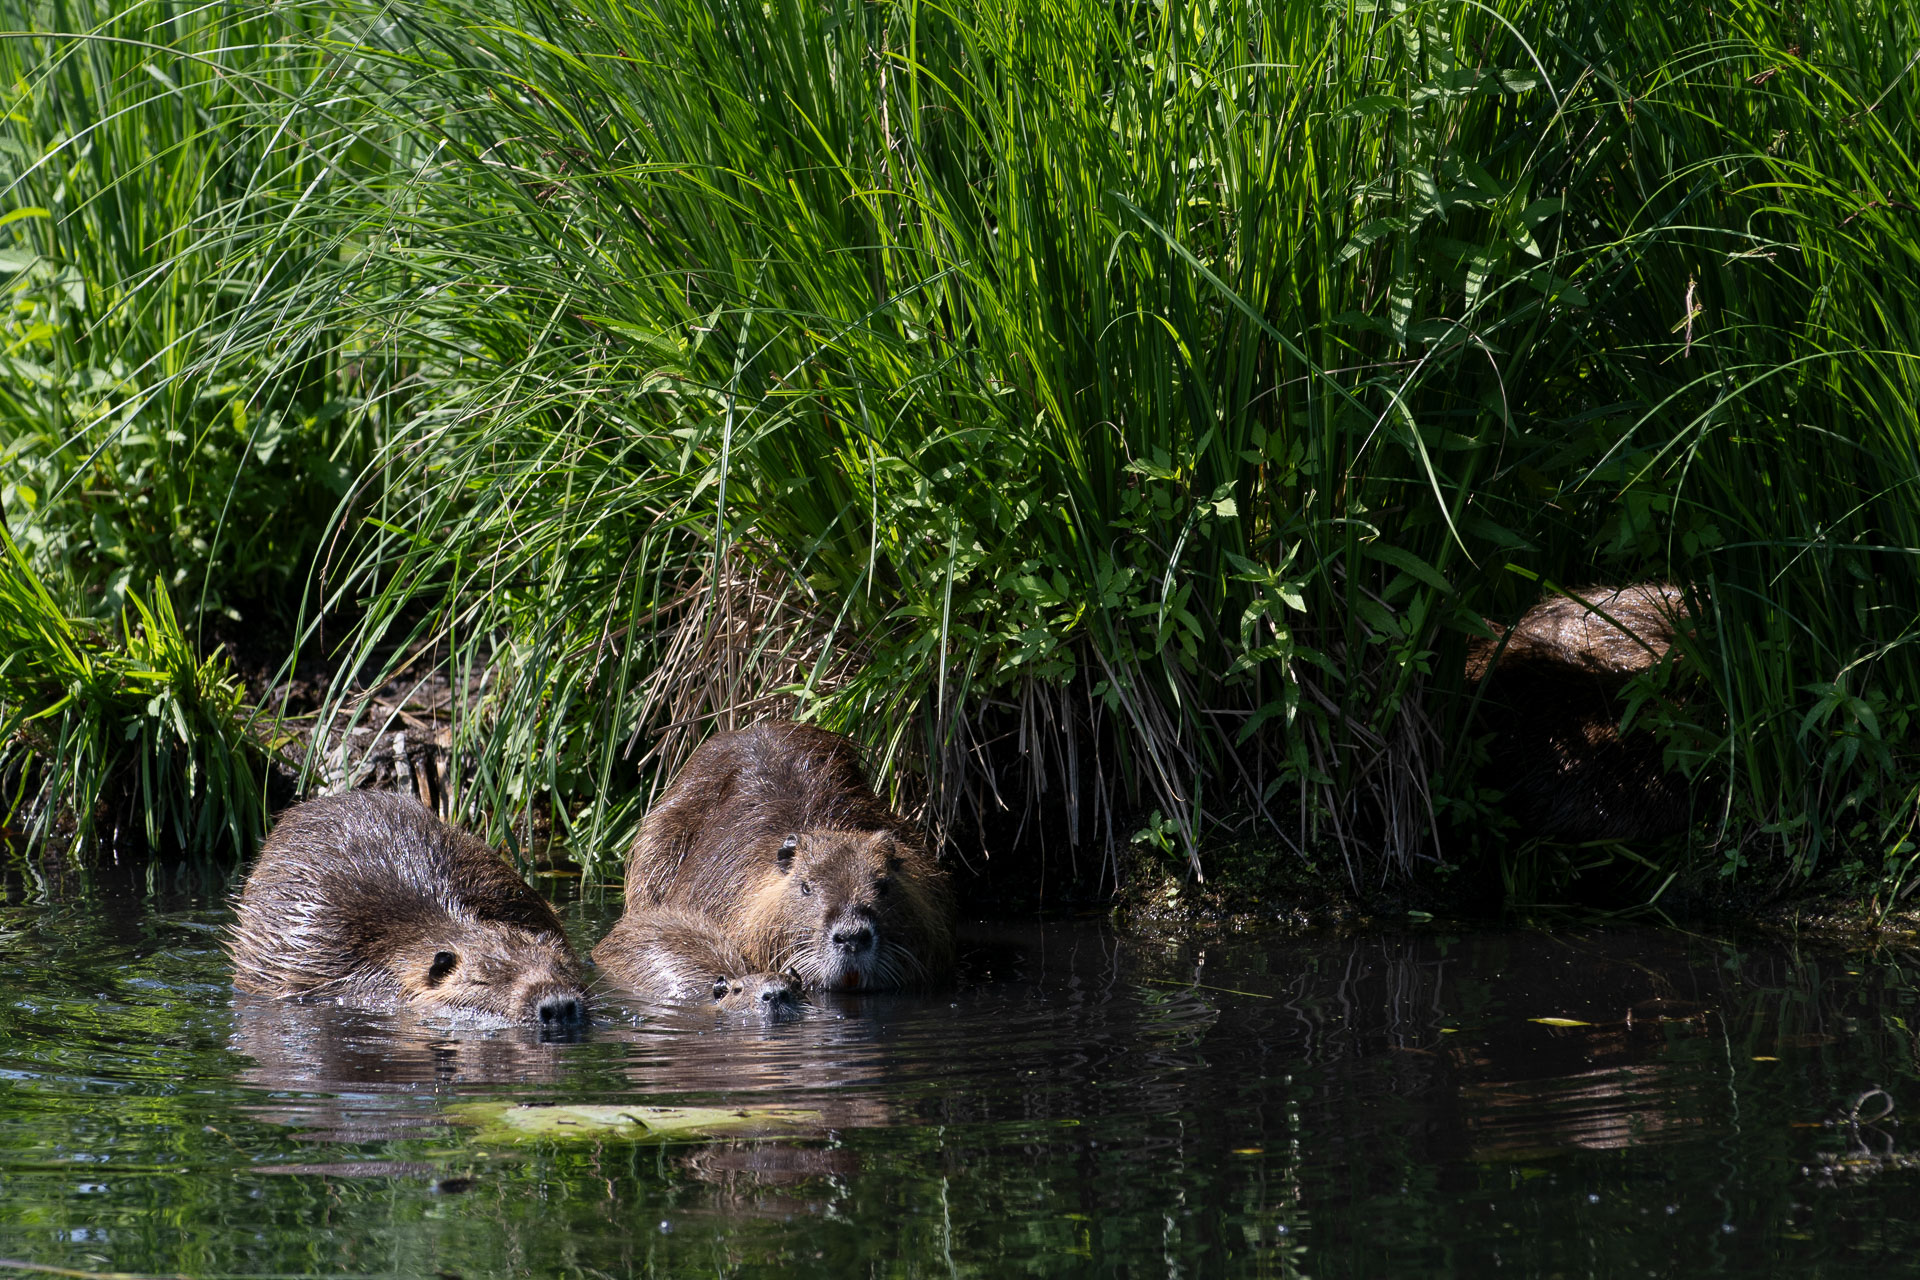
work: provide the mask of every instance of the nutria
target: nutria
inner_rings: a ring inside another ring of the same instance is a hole
[[[234,983],[241,991],[280,997],[320,995],[363,1004],[405,1003],[419,1008],[472,1011],[528,1020],[556,1029],[585,1021],[586,1005],[579,964],[552,909],[485,843],[440,821],[414,798],[394,794],[357,791],[298,804],[279,818],[236,902],[237,920],[227,942],[235,965]]]
[[[1505,793],[1507,806],[1526,834],[1576,842],[1655,838],[1683,830],[1688,817],[1688,792],[1682,780],[1664,769],[1659,741],[1643,730],[1620,735],[1621,695],[1629,679],[1666,658],[1687,607],[1680,589],[1666,584],[1642,584],[1623,588],[1593,587],[1545,600],[1526,612],[1500,639],[1476,639],[1469,647],[1465,672],[1472,683],[1485,685],[1481,717],[1493,734],[1485,779]]]
[[[953,925],[947,883],[912,825],[881,801],[866,782],[854,744],[839,735],[792,722],[766,722],[712,738],[698,749],[645,819],[628,861],[626,914],[592,954],[609,976],[628,987],[669,998],[687,998],[723,980],[745,979],[753,991],[785,973],[802,989],[888,989],[923,985],[946,976],[953,962]]]
[[[629,911],[594,952],[595,959],[627,987],[671,1000],[711,1002],[724,1012],[754,1012],[781,1017],[798,1005],[799,985],[787,975],[760,971],[711,915],[664,905],[644,912]],[[608,957],[619,955],[618,968]]]

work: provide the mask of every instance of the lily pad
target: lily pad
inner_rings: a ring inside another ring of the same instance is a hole
[[[723,1108],[587,1105],[538,1105],[503,1102],[478,1102],[450,1105],[446,1114],[454,1122],[478,1126],[481,1141],[510,1142],[620,1139],[639,1142],[657,1142],[759,1134],[783,1134],[819,1124],[819,1112],[785,1108]]]

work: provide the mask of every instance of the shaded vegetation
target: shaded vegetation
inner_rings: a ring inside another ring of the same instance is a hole
[[[0,736],[0,783],[26,843],[39,844],[56,833],[84,843],[98,836],[134,835],[152,846],[197,853],[246,848],[264,830],[267,743],[252,731],[252,716],[224,654],[201,657],[181,627],[164,585],[156,581],[146,599],[128,589],[126,612],[106,622],[69,617],[10,538],[0,533]]]
[[[389,654],[434,653],[485,696],[454,708],[459,803],[499,829],[537,809],[587,858],[620,849],[648,793],[707,731],[778,709],[852,733],[957,851],[1063,848],[1094,879],[1134,836],[1201,872],[1208,842],[1232,835],[1333,865],[1362,892],[1453,867],[1519,897],[1553,896],[1602,863],[1648,895],[1676,870],[1771,885],[1831,870],[1905,889],[1914,846],[1917,253],[1912,2],[1748,4],[1675,19],[1642,5],[1028,5],[433,2],[274,14],[237,39],[199,9],[167,31],[251,68],[196,82],[206,108],[148,163],[108,163],[63,206],[30,192],[87,154],[65,112],[112,113],[60,87],[84,68],[156,120],[187,91],[155,91],[150,53],[99,41],[1,41],[19,83],[6,209],[45,207],[0,229],[34,254],[10,286],[26,333],[82,278],[100,314],[32,341],[97,345],[137,372],[12,398],[4,433],[40,466],[21,539],[75,610],[98,610],[159,570],[206,609],[277,595],[359,618],[325,714],[347,721]],[[1559,587],[1642,579],[1680,583],[1696,627],[1626,698],[1697,797],[1688,835],[1655,851],[1553,849],[1514,837],[1480,769],[1485,733],[1462,669],[1467,642]],[[61,249],[152,186],[174,194],[126,261]],[[168,326],[141,324],[175,293],[196,308]],[[90,349],[45,367],[107,369]],[[39,8],[9,22],[60,30]]]

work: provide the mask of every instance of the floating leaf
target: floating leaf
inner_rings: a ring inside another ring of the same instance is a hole
[[[1587,1027],[1594,1024],[1588,1022],[1558,1017],[1538,1017],[1527,1020],[1539,1024],[1557,1027]]]
[[[749,1133],[783,1133],[819,1122],[819,1112],[785,1108],[718,1108],[598,1105],[532,1105],[501,1102],[478,1102],[451,1106],[446,1113],[454,1122],[479,1126],[481,1140],[514,1142],[614,1138],[636,1141],[670,1141]]]

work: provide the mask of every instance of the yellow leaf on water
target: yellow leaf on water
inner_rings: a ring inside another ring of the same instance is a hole
[[[1532,1022],[1555,1027],[1585,1027],[1592,1026],[1592,1023],[1583,1021],[1558,1017],[1535,1017],[1527,1020]]]
[[[819,1122],[819,1112],[784,1108],[720,1108],[587,1105],[533,1105],[502,1102],[482,1102],[451,1105],[447,1110],[449,1120],[479,1126],[481,1141],[600,1140],[611,1138],[649,1142],[705,1138],[718,1134],[787,1133]]]

